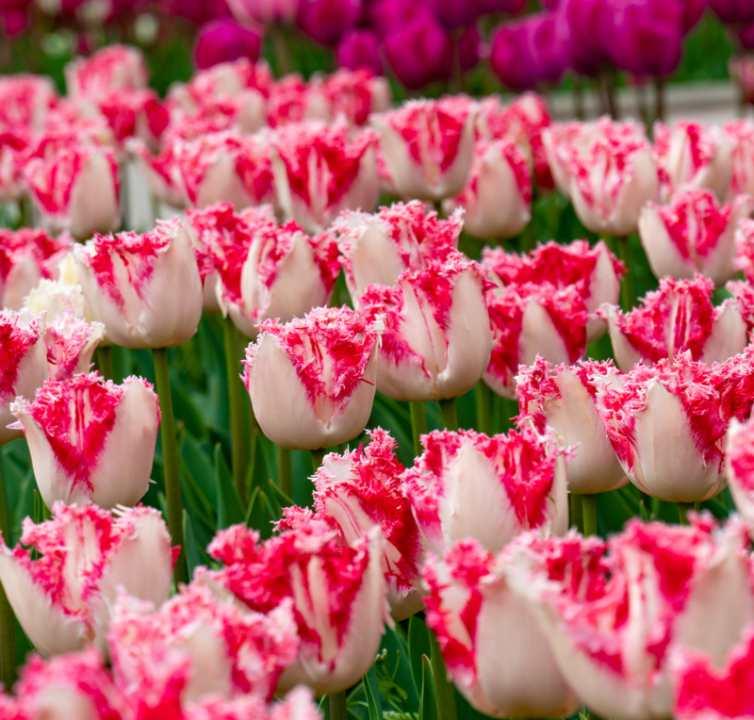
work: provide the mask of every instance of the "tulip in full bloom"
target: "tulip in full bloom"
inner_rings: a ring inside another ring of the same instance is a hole
[[[119,587],[140,599],[161,605],[169,596],[174,557],[166,527],[158,510],[145,507],[119,510],[116,517],[94,506],[75,507],[58,503],[52,507],[53,519],[36,525],[26,517],[19,546],[12,550],[3,544],[0,559],[0,579],[16,616],[35,647],[46,656],[77,650],[93,642],[103,650],[113,605]]]
[[[370,321],[384,323],[384,330],[378,352],[377,388],[384,394],[397,400],[420,401],[437,400],[458,397],[473,387],[481,377],[489,361],[492,338],[484,298],[484,282],[478,265],[467,260],[456,250],[444,261],[430,261],[425,268],[414,272],[407,270],[399,276],[396,286],[369,285],[358,302],[362,312]]]
[[[130,232],[107,236],[96,235],[84,248],[76,247],[76,260],[85,299],[94,319],[105,324],[106,338],[114,344],[132,348],[154,348],[169,347],[183,343],[195,334],[201,317],[203,292],[196,256],[186,229],[177,218],[166,222],[159,222],[155,230],[140,235]]]
[[[616,306],[604,306],[599,313],[609,322],[610,335],[617,364],[624,371],[631,370],[638,361],[651,366],[663,359],[673,360],[679,353],[689,352],[692,359],[708,364],[723,361],[743,351],[747,344],[750,327],[750,314],[749,303],[743,295],[738,299],[729,299],[716,308],[712,303],[713,282],[697,274],[695,280],[676,280],[669,278],[661,280],[659,289],[648,293],[639,306],[625,314]]]
[[[148,382],[131,376],[120,386],[95,374],[79,374],[65,380],[48,380],[37,392],[33,403],[21,398],[11,405],[11,411],[18,419],[28,442],[34,470],[42,499],[49,508],[58,500],[68,504],[92,502],[108,510],[120,505],[133,506],[142,498],[148,488],[160,417],[158,399]]]
[[[302,318],[283,325],[271,319],[260,323],[258,339],[246,349],[244,382],[250,396],[256,418],[264,434],[277,444],[287,448],[313,450],[333,446],[350,440],[359,435],[367,424],[373,404],[377,378],[378,328],[344,306],[340,308],[316,308]]]
[[[524,427],[521,431],[489,437],[471,430],[457,432],[435,431],[421,437],[425,452],[403,476],[404,489],[411,503],[416,520],[430,550],[442,556],[458,541],[473,537],[491,552],[496,553],[521,532],[532,528],[563,535],[568,527],[566,476],[564,454],[550,433],[540,436],[532,427]]]
[[[558,717],[570,714],[577,705],[576,695],[566,683],[553,658],[548,640],[525,601],[508,583],[504,563],[474,540],[463,540],[451,547],[441,560],[430,559],[422,572],[429,591],[428,598],[427,624],[436,634],[451,677],[458,688],[474,707],[487,715],[510,718]]]
[[[423,556],[423,547],[409,501],[402,489],[399,476],[405,471],[395,454],[397,444],[385,430],[369,430],[370,444],[355,451],[347,451],[342,455],[328,454],[314,477],[316,491],[314,497],[317,516],[328,519],[339,528],[346,543],[351,546],[376,526],[381,528],[385,537],[383,569],[389,584],[388,599],[394,620],[402,620],[424,608],[424,602],[415,589]]]
[[[437,201],[460,194],[466,184],[473,161],[475,108],[467,97],[447,97],[439,100],[419,100],[406,102],[401,108],[373,117],[372,124],[380,135],[380,147],[395,188],[400,195],[423,200]]]
[[[589,318],[582,296],[577,287],[569,285],[560,291],[548,283],[540,285],[526,282],[509,285],[487,297],[487,306],[492,327],[493,343],[490,361],[484,375],[484,380],[495,392],[504,397],[515,399],[515,377],[521,365],[532,365],[539,355],[554,364],[573,364],[582,358],[587,346],[587,325]]]
[[[314,233],[327,227],[342,210],[363,210],[369,212],[376,206],[379,194],[379,186],[374,148],[375,134],[369,130],[360,131],[352,140],[346,125],[339,123],[329,126],[319,121],[310,120],[301,124],[280,129],[271,138],[273,172],[278,200],[286,216],[296,220],[306,231]]]
[[[90,324],[83,319],[76,318],[73,313],[67,312],[54,318],[52,322],[47,323],[45,334],[45,343],[47,347],[49,372],[50,378],[56,380],[67,380],[75,374],[89,372],[94,351],[104,338],[104,325],[96,322]]]
[[[618,371],[610,363],[588,362],[583,361],[576,365],[564,365],[554,366],[541,357],[531,367],[521,368],[517,379],[517,393],[521,411],[519,425],[531,421],[540,432],[544,432],[546,426],[552,428],[563,447],[574,448],[565,460],[569,493],[590,495],[615,489],[625,485],[628,481],[609,440],[596,404],[596,397],[602,386],[620,382]]]
[[[740,221],[754,212],[754,198],[744,195],[736,197],[732,204],[720,207],[712,192],[695,188],[677,191],[669,205],[664,206],[648,203],[642,211],[639,221],[639,234],[652,270],[656,277],[692,278],[698,272],[712,279],[718,287],[736,275],[735,260],[735,233]]]
[[[294,613],[301,642],[298,659],[283,672],[276,691],[283,692],[298,684],[308,685],[318,694],[333,693],[345,689],[360,679],[373,663],[387,617],[386,584],[383,575],[383,539],[379,528],[373,528],[351,546],[342,544],[327,523],[311,518],[302,520],[296,529],[287,531],[259,545],[257,533],[240,525],[220,531],[208,548],[210,555],[226,566],[210,574],[212,579],[232,592],[254,611],[268,613],[289,598],[293,599]]]
[[[149,73],[145,60],[141,52],[136,48],[119,45],[111,45],[100,50],[89,58],[78,58],[66,66],[65,71],[68,95],[72,97],[97,97],[112,90],[140,90],[148,85]]]
[[[395,286],[404,270],[417,271],[426,268],[431,261],[446,262],[457,248],[463,224],[460,214],[456,212],[446,220],[439,219],[435,211],[428,211],[424,203],[417,200],[406,203],[396,203],[389,207],[382,207],[372,215],[361,213],[345,213],[334,226],[339,240],[339,248],[342,256],[346,282],[353,302],[358,307],[360,298],[369,284]]]
[[[464,227],[472,235],[479,238],[509,239],[519,234],[531,219],[532,183],[526,155],[518,146],[507,140],[499,140],[489,143],[478,139],[474,147],[474,158],[466,186],[460,194],[443,202],[444,211],[449,215],[458,207],[464,207]]]

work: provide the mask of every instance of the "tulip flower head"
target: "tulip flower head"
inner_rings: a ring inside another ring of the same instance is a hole
[[[739,195],[744,194],[754,196],[754,123],[745,119],[723,125],[723,131],[732,144],[731,161],[731,183],[725,202],[730,202]]]
[[[336,58],[339,66],[352,70],[368,69],[377,75],[382,75],[384,71],[384,66],[380,51],[379,40],[375,32],[370,29],[360,28],[348,30],[336,49]]]
[[[564,452],[558,449],[553,434],[541,436],[532,428],[527,427],[490,438],[472,430],[458,432],[434,431],[422,437],[424,453],[403,476],[404,490],[410,500],[416,520],[429,549],[442,556],[459,540],[472,537],[490,552],[497,553],[519,533],[533,528],[562,535],[568,527],[568,512]]]
[[[731,492],[737,511],[748,525],[750,534],[754,534],[754,442],[753,421],[749,419],[742,423],[733,418],[727,433],[725,450],[727,466],[727,476]]]
[[[50,78],[28,74],[22,74],[4,75],[0,80],[0,125],[8,129],[38,131],[42,129],[47,116],[57,102],[57,94],[54,84]]]
[[[77,507],[56,503],[52,509],[52,519],[36,526],[28,517],[24,521],[20,544],[13,551],[3,544],[0,560],[0,579],[17,618],[37,650],[48,656],[74,651],[92,643],[104,650],[109,621],[119,586],[135,597],[160,605],[168,598],[176,553],[171,549],[166,527],[158,510],[145,507],[119,510],[116,516],[93,506]]]
[[[176,219],[158,223],[155,230],[140,235],[130,232],[107,236],[97,235],[82,248],[76,248],[75,256],[86,303],[95,319],[105,325],[107,339],[117,345],[133,348],[152,348],[171,347],[185,342],[196,333],[202,310],[202,284],[195,253],[185,227]]]
[[[31,134],[24,130],[16,130],[0,129],[0,200],[6,202],[20,199],[24,193],[26,188],[23,178],[23,172],[25,165],[25,154],[31,140]]]
[[[253,21],[266,25],[277,23],[291,23],[295,18],[301,0],[231,0],[228,4],[235,16],[245,23]]]
[[[308,313],[304,319],[295,319],[286,325],[270,319],[260,323],[257,341],[249,345],[246,351],[244,382],[250,396],[256,418],[264,434],[277,444],[287,448],[313,450],[333,446],[350,440],[359,435],[367,424],[371,412],[376,386],[379,328],[347,308],[317,308]]]
[[[194,61],[199,69],[205,69],[221,63],[234,61],[240,58],[246,58],[255,63],[259,58],[262,35],[255,27],[244,27],[231,18],[214,19],[206,23],[199,29],[194,48]]]
[[[96,322],[90,324],[83,319],[78,319],[71,313],[66,313],[58,316],[46,326],[45,338],[48,354],[49,376],[55,380],[68,380],[75,374],[89,372],[94,351],[104,338],[104,325]]]
[[[735,266],[737,270],[742,271],[746,279],[750,284],[754,279],[754,220],[747,218],[740,222],[735,236],[736,252]]]
[[[111,45],[100,50],[89,58],[78,58],[65,67],[66,84],[69,96],[95,98],[112,90],[138,90],[148,86],[149,72],[144,57],[138,49],[121,45]]]
[[[313,77],[308,88],[308,115],[333,123],[339,117],[345,117],[349,124],[356,126],[363,126],[372,112],[386,112],[392,103],[392,92],[385,78],[377,77],[369,70],[363,68],[353,70],[341,69],[323,77]]]

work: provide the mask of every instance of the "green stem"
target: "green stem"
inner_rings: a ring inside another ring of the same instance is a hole
[[[157,389],[162,417],[161,424],[161,433],[168,522],[168,529],[174,546],[180,546],[181,551],[174,570],[175,583],[188,583],[188,573],[183,532],[183,518],[176,431],[169,377],[167,348],[154,348],[153,353]]]
[[[330,709],[330,716],[331,720],[347,720],[348,716],[346,691],[340,691],[340,692],[329,695]]]
[[[430,660],[433,673],[435,696],[438,720],[456,720],[457,717],[454,690],[453,685],[448,677],[446,666],[442,656],[440,648],[434,633],[430,631]]]
[[[410,403],[412,435],[415,457],[422,455],[422,447],[420,437],[428,432],[426,414],[426,410],[422,401]]]
[[[454,398],[440,400],[440,406],[442,417],[444,427],[448,430],[453,431],[458,431],[459,428],[458,423],[456,405],[456,401]]]
[[[621,304],[624,312],[628,312],[633,309],[636,303],[636,298],[634,284],[634,278],[632,270],[632,253],[629,238],[617,238],[617,247],[619,258],[622,260],[628,271],[623,277],[621,283]]]
[[[582,495],[583,534],[586,536],[592,536],[597,535],[597,518],[596,495]]]
[[[576,528],[580,533],[584,534],[582,500],[580,495],[572,493],[569,493],[570,526]]]
[[[492,435],[491,398],[491,391],[484,381],[480,380],[477,384],[476,389],[476,407],[477,431],[488,435]]]
[[[5,691],[10,692],[17,678],[16,665],[16,645],[15,628],[16,622],[14,613],[7,598],[4,587],[0,584],[0,656],[1,660],[0,675]],[[0,530],[4,542],[9,546],[11,545],[8,517],[6,511],[4,490],[1,471],[0,474]]]
[[[114,368],[112,356],[112,346],[101,346],[96,349],[97,357],[97,364],[101,375],[108,380],[114,380]]]
[[[292,475],[292,458],[290,449],[278,446],[279,472],[279,488],[288,498],[293,498]]]
[[[280,78],[291,73],[292,66],[290,56],[286,34],[281,28],[278,27],[273,29],[271,33],[274,53],[278,76]]]
[[[695,509],[694,503],[685,503],[677,502],[676,504],[678,509],[679,516],[679,520],[681,525],[689,525],[688,513]]]
[[[322,464],[324,458],[328,451],[324,448],[316,450],[312,450],[311,454],[313,469],[315,473],[318,471]]]
[[[246,452],[247,440],[245,433],[243,411],[243,399],[244,390],[239,377],[239,342],[237,329],[230,317],[225,317],[224,322],[224,338],[226,370],[230,416],[232,477],[242,503],[245,507],[246,501]]]

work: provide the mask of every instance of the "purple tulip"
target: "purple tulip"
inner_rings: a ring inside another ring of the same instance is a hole
[[[480,34],[476,25],[471,25],[458,39],[458,49],[460,66],[463,73],[467,72],[476,66],[480,59],[482,54],[482,40]]]
[[[369,7],[369,15],[371,23],[379,38],[382,39],[404,27],[419,15],[431,16],[426,7],[416,0],[380,0]]]
[[[199,26],[212,20],[224,17],[230,17],[231,13],[226,0],[162,0],[160,3],[160,8],[163,14],[185,18],[194,24]]]
[[[679,0],[683,6],[684,14],[684,21],[683,25],[684,33],[690,32],[696,25],[709,5],[709,0]]]
[[[522,13],[526,5],[526,0],[476,0],[476,5],[480,14],[499,13],[497,12],[515,15]],[[545,5],[557,5],[558,0],[546,0]]]
[[[715,14],[717,14],[721,21],[726,24],[733,24],[748,25],[754,23],[754,2],[751,0],[710,0],[709,5]]]
[[[743,49],[748,50],[754,50],[754,23],[746,26],[739,31],[738,35],[740,43]]]
[[[560,0],[556,14],[557,18],[557,25],[561,30],[566,53],[572,66],[577,72],[588,75],[596,74],[608,60],[603,42],[604,38],[603,28],[606,2],[602,0]]]
[[[220,63],[236,60],[240,58],[247,58],[253,62],[257,61],[260,53],[261,37],[259,33],[254,30],[243,27],[231,18],[221,18],[207,23],[202,26],[198,34],[194,50],[195,63],[199,69],[204,69]]]
[[[383,65],[380,53],[379,41],[375,33],[368,29],[354,29],[348,31],[339,44],[336,51],[337,62],[342,67],[352,70],[364,68],[370,69],[377,75],[383,74]]]
[[[295,20],[299,7],[299,0],[228,0],[229,5],[235,17],[244,24],[256,22],[265,24],[290,23]]]
[[[478,9],[471,0],[428,0],[427,4],[429,8],[435,16],[446,29],[451,30],[462,28],[466,28],[474,24],[479,14]]]
[[[352,28],[360,18],[362,7],[361,0],[301,0],[297,20],[300,28],[310,37],[320,44],[328,46],[334,46],[338,44],[348,30]]]

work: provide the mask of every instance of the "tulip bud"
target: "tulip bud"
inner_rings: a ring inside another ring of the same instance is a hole
[[[70,379],[74,374],[88,373],[90,369],[94,351],[104,338],[104,326],[100,323],[89,323],[82,319],[78,319],[71,313],[66,313],[56,317],[52,322],[47,324],[45,335],[45,340],[48,356],[49,375],[51,379],[58,381]]]
[[[448,216],[458,207],[464,207],[464,227],[473,236],[485,239],[496,238],[502,240],[517,236],[531,220],[532,181],[526,157],[518,146],[507,140],[499,140],[492,143],[477,141],[474,147],[474,158],[466,186],[460,194],[443,202],[443,210]],[[501,197],[506,199],[501,203]]]
[[[301,0],[298,7],[297,24],[302,31],[316,42],[322,45],[331,46],[337,45],[347,31],[357,24],[361,13],[362,5],[362,0]]]
[[[371,123],[380,135],[380,146],[390,175],[398,193],[407,197],[435,201],[454,196],[464,189],[472,164],[474,143],[475,105],[466,97],[447,97],[442,99],[409,101],[400,108],[374,117]]]
[[[138,90],[147,87],[149,79],[149,71],[141,51],[136,48],[120,45],[111,45],[98,51],[88,58],[77,58],[65,66],[65,78],[69,97],[98,97],[112,90]]]
[[[75,255],[85,299],[95,320],[104,323],[107,339],[114,344],[132,348],[154,348],[171,347],[185,342],[196,333],[202,310],[202,286],[196,256],[189,237],[182,223],[176,218],[165,222],[159,221],[155,230],[141,235],[132,232],[106,236],[97,235],[83,247],[76,247]]]
[[[54,107],[58,100],[56,91],[53,81],[48,77],[20,73],[0,77],[0,123],[4,128],[18,130],[38,131],[42,130],[49,111]]]
[[[411,503],[416,520],[428,546],[435,553],[443,555],[458,541],[471,537],[495,554],[522,531],[538,528],[562,535],[568,528],[566,476],[563,450],[557,448],[554,436],[550,432],[542,437],[530,426],[518,432],[488,437],[472,430],[459,432],[435,431],[421,437],[425,453],[403,474],[404,490]]]
[[[693,188],[676,192],[668,206],[659,206],[649,202],[642,211],[639,220],[639,233],[652,270],[656,277],[693,278],[697,271],[712,279],[718,287],[735,276],[735,233],[739,222],[754,210],[754,199],[744,195],[736,197],[732,204],[720,208],[712,192]]]
[[[270,440],[286,448],[311,450],[329,447],[349,441],[360,434],[368,422],[374,398],[377,370],[378,328],[347,308],[315,308],[303,319],[296,319],[285,325],[269,319],[260,324],[258,339],[246,349],[244,382],[251,399],[255,415],[261,429]]]
[[[258,535],[244,526],[235,526],[219,532],[208,548],[210,555],[225,565],[223,569],[210,573],[212,578],[235,594],[253,610],[268,613],[286,599],[292,598],[301,646],[297,660],[284,671],[276,688],[279,694],[298,684],[305,684],[319,694],[340,692],[358,681],[370,668],[378,650],[384,622],[387,618],[386,593],[382,562],[384,549],[381,531],[375,527],[350,547],[339,542],[336,532],[320,521],[310,520],[257,546]]]
[[[371,112],[386,112],[392,104],[392,92],[388,83],[384,78],[374,76],[368,69],[340,70],[325,76],[314,76],[310,81],[308,92],[308,103],[307,116],[320,119],[332,123],[342,116],[352,125],[361,126],[366,123]]]
[[[345,124],[326,125],[318,121],[311,120],[299,125],[280,129],[271,138],[273,171],[278,199],[287,218],[296,220],[307,232],[314,233],[327,227],[342,210],[358,210],[371,211],[377,204],[379,193],[377,170],[373,146],[375,142],[374,133],[368,130],[361,132],[351,141]]]
[[[409,269],[399,276],[396,286],[372,285],[367,287],[359,301],[362,314],[370,321],[385,324],[378,352],[377,386],[380,392],[396,400],[425,401],[453,398],[462,395],[474,386],[482,376],[489,361],[492,338],[484,298],[484,281],[478,265],[465,259],[459,252],[452,252],[446,262],[430,261],[426,268],[413,272]]]
[[[221,63],[234,61],[240,58],[246,58],[255,63],[259,58],[262,39],[260,32],[254,27],[244,27],[231,18],[224,17],[212,20],[202,25],[197,35],[194,48],[194,58],[196,65],[199,69],[206,69]]]
[[[337,62],[341,67],[352,70],[368,69],[376,75],[383,75],[384,67],[380,51],[379,37],[370,29],[357,28],[347,31],[337,48],[336,53]],[[381,110],[387,110],[387,106]]]
[[[678,354],[688,352],[693,360],[710,365],[715,362],[721,362],[743,351],[747,344],[750,326],[749,305],[745,298],[728,300],[716,308],[712,303],[713,282],[697,274],[694,280],[676,280],[669,278],[661,280],[659,290],[650,292],[641,301],[641,305],[624,314],[617,306],[604,306],[598,313],[609,322],[610,335],[617,364],[623,371],[630,371],[639,361],[651,366],[663,359],[673,360]]]
[[[405,204],[397,203],[389,207],[382,207],[373,215],[362,213],[345,213],[333,226],[339,241],[339,248],[342,256],[346,283],[355,306],[359,306],[360,299],[368,285],[376,284],[390,286],[395,286],[404,271],[419,271],[425,268],[433,261],[444,263],[455,253],[463,226],[462,213],[455,213],[446,220],[439,220],[435,211],[428,212],[425,204],[417,200]]]
[[[491,357],[483,379],[497,394],[515,400],[515,377],[521,365],[532,365],[539,356],[554,364],[572,364],[581,359],[586,349],[588,314],[581,293],[577,287],[569,285],[560,291],[548,283],[540,285],[529,282],[507,286],[495,294],[488,294],[487,307],[492,327],[493,341]]]
[[[463,540],[449,549],[442,560],[430,559],[422,572],[429,589],[427,623],[436,634],[451,677],[460,691],[478,711],[497,717],[559,717],[571,714],[578,704],[576,696],[566,683],[554,661],[548,640],[525,601],[508,583],[504,564],[475,540]]]
[[[174,556],[165,524],[158,510],[145,507],[118,510],[117,516],[93,506],[77,507],[56,503],[52,509],[53,518],[36,526],[28,517],[24,521],[20,544],[12,551],[3,543],[0,558],[0,579],[16,616],[27,635],[38,651],[48,656],[74,651],[92,642],[104,650],[109,621],[119,586],[137,598],[160,605],[169,597]]]

